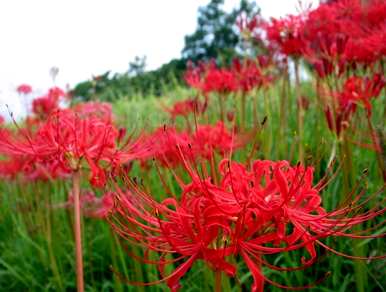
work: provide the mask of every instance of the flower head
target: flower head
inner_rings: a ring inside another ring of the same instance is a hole
[[[28,94],[32,92],[32,87],[30,85],[26,84],[23,84],[19,85],[16,89],[16,91],[20,94]]]
[[[182,193],[166,197],[158,203],[147,190],[134,181],[126,179],[128,190],[117,189],[115,196],[115,211],[109,219],[115,231],[129,241],[143,246],[148,252],[159,254],[159,261],[150,261],[145,255],[144,262],[157,264],[162,276],[172,291],[177,291],[180,287],[179,281],[196,261],[200,260],[216,271],[222,271],[231,277],[236,277],[237,267],[230,259],[240,257],[251,272],[254,279],[252,291],[263,291],[265,281],[282,288],[292,288],[272,281],[263,274],[261,267],[287,271],[306,268],[315,262],[317,258],[316,246],[319,245],[335,253],[343,255],[322,242],[321,239],[332,236],[339,237],[367,238],[367,236],[355,233],[352,228],[385,212],[385,209],[372,209],[359,213],[364,203],[359,203],[361,195],[352,198],[348,204],[330,212],[323,208],[320,192],[325,182],[313,185],[313,167],[292,166],[286,161],[256,160],[251,167],[227,160],[220,162],[218,171],[222,179],[217,183],[213,182],[212,178],[204,175],[186,159],[181,158],[186,172],[189,176],[187,183],[174,173]],[[273,255],[303,249],[308,253],[308,259],[301,258],[299,268],[287,268],[276,266],[265,259],[266,255]],[[179,262],[171,274],[165,275],[165,265]],[[174,260],[166,260],[168,254],[174,254]]]

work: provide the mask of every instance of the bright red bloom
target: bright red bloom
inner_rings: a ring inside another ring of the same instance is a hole
[[[237,85],[235,77],[233,73],[229,70],[225,68],[218,68],[214,61],[205,64],[201,63],[196,67],[193,66],[193,64],[189,63],[187,72],[185,74],[185,79],[188,84],[192,87],[200,90],[205,94],[211,93],[226,94],[237,90]]]
[[[191,139],[189,135],[185,132],[179,133],[176,129],[172,127],[167,127],[165,126],[157,128],[154,132],[147,136],[147,144],[151,145],[151,151],[149,152],[147,157],[144,157],[144,160],[155,159],[159,162],[164,166],[169,167],[174,167],[180,164],[181,162],[179,153],[180,151],[187,155],[192,151],[189,150],[189,146],[191,143]]]
[[[82,103],[76,104],[73,108],[74,111],[80,116],[85,116],[83,117],[92,116],[98,118],[106,122],[107,123],[112,123],[114,118],[114,116],[112,112],[112,105],[106,102],[85,102],[87,103]]]
[[[333,236],[360,238],[372,237],[349,232],[353,227],[384,213],[386,209],[370,209],[363,213],[358,212],[363,205],[359,203],[361,195],[357,196],[340,209],[329,212],[322,207],[320,191],[324,186],[324,182],[313,185],[313,168],[299,166],[293,167],[286,161],[273,162],[256,160],[249,169],[242,164],[224,160],[220,163],[219,170],[221,181],[215,185],[211,177],[203,177],[199,170],[182,157],[184,168],[189,177],[189,182],[185,183],[183,179],[174,174],[181,190],[181,195],[174,194],[160,202],[155,201],[145,188],[140,187],[135,181],[128,180],[128,191],[122,191],[117,187],[115,211],[110,219],[112,225],[119,235],[130,241],[143,246],[146,250],[144,262],[157,264],[163,278],[155,284],[165,280],[172,291],[177,291],[180,287],[179,281],[197,260],[204,260],[214,271],[224,271],[228,276],[235,277],[237,268],[229,258],[241,256],[255,279],[251,291],[263,291],[265,281],[282,288],[292,288],[274,282],[266,277],[260,269],[263,265],[271,269],[291,271],[308,267],[317,260],[316,246],[319,245],[335,253],[343,255],[320,241],[323,238]],[[303,248],[309,253],[309,260],[301,259],[301,266],[296,268],[280,268],[265,260],[264,256],[297,250]],[[171,274],[165,275],[165,265],[180,262]],[[151,260],[146,256],[151,250],[160,255],[158,261]],[[166,259],[168,254],[174,254],[172,261]],[[168,195],[171,190],[164,190]]]
[[[106,180],[105,168],[108,167],[114,168],[122,164],[134,159],[148,150],[138,141],[127,141],[119,150],[117,145],[119,136],[119,132],[110,121],[106,121],[104,116],[100,118],[94,113],[85,113],[82,115],[70,109],[58,110],[49,115],[48,119],[38,127],[37,131],[33,133],[22,131],[16,136],[8,135],[3,134],[0,143],[0,151],[11,156],[18,156],[27,157],[27,160],[37,162],[44,165],[55,165],[60,168],[63,172],[70,172],[81,168],[84,163],[90,168],[90,182],[95,186],[100,187],[104,185]]]
[[[175,120],[177,116],[181,116],[187,118],[191,113],[198,115],[204,113],[207,107],[207,101],[203,102],[201,102],[196,98],[190,98],[188,99],[183,101],[179,101],[175,102],[171,108],[165,107],[164,106],[165,111],[169,113],[172,119]]]
[[[251,39],[254,41],[258,42],[260,46],[262,45],[262,41],[263,37],[262,34],[264,30],[264,25],[265,27],[266,23],[260,15],[257,15],[251,19],[247,19],[246,15],[242,15],[237,18],[236,24],[240,32],[244,38],[248,40]]]
[[[242,61],[238,59],[233,60],[232,69],[233,73],[237,81],[237,87],[241,92],[246,93],[256,88],[260,88],[267,85],[271,80],[272,78],[263,74],[260,70],[258,60],[247,59]],[[261,62],[265,62],[260,57]]]
[[[191,146],[193,153],[200,157],[203,157],[210,160],[214,153],[219,153],[222,157],[241,146],[244,144],[237,135],[231,133],[225,126],[223,122],[219,121],[214,125],[199,125],[196,130],[192,135],[192,139]]]
[[[375,74],[372,79],[366,77],[364,78],[353,76],[346,80],[343,91],[340,96],[340,106],[344,108],[348,107],[351,104],[355,104],[362,103],[365,107],[369,115],[371,115],[371,106],[370,99],[373,98],[378,97],[381,91],[384,87],[386,83],[385,81],[385,77],[379,74]]]
[[[33,113],[38,116],[38,118],[43,120],[43,119],[47,118],[50,113],[59,108],[59,103],[61,98],[65,97],[66,95],[64,91],[58,87],[54,87],[50,88],[47,94],[38,98],[34,99],[32,105]]]
[[[296,16],[294,15],[290,15],[285,18],[279,19],[272,18],[270,23],[265,25],[268,40],[284,54],[290,56],[297,58],[301,56],[305,44],[301,33],[304,21],[304,17],[301,15]]]
[[[203,63],[199,63],[196,67],[190,60],[187,65],[187,69],[184,75],[184,78],[186,82],[189,86],[198,90],[201,91],[203,87],[204,79],[203,74],[204,76],[205,68],[205,64]]]
[[[342,73],[348,68],[354,67],[360,64],[367,65],[374,63],[383,58],[386,52],[385,37],[386,2],[376,0],[368,1],[364,4],[359,0],[341,0],[322,4],[314,10],[309,12],[301,32],[305,44],[303,52],[307,60],[314,65],[319,75],[323,77],[333,73],[338,74]]]
[[[103,219],[107,217],[109,213],[113,211],[113,194],[110,192],[105,193],[102,197],[98,197],[91,191],[82,191],[80,198],[80,204],[83,214],[87,217]],[[68,197],[68,201],[61,205],[55,206],[53,207],[58,207],[73,208],[74,200],[72,193],[70,193]]]
[[[205,78],[205,82],[202,89],[204,93],[208,93],[213,92],[221,94],[226,94],[235,91],[237,88],[237,83],[233,72],[227,69],[223,68],[218,68],[214,63],[210,63],[207,70]]]
[[[380,93],[385,86],[386,82],[385,77],[380,74],[374,74],[372,78],[353,76],[347,79],[344,84],[342,92],[337,93],[333,98],[337,101],[337,106],[335,106],[335,113],[332,112],[334,108],[332,105],[326,108],[326,116],[329,128],[336,131],[338,135],[343,131],[344,125],[348,123],[352,115],[356,110],[358,105],[363,105],[368,115],[370,116],[372,111],[371,99],[378,97]],[[335,115],[335,121],[333,118]]]
[[[164,167],[175,167],[183,163],[182,157],[190,161],[197,161],[200,159],[212,160],[215,152],[223,156],[240,147],[245,144],[247,137],[243,138],[235,134],[228,131],[223,122],[219,122],[215,125],[197,125],[197,129],[192,132],[188,131],[180,131],[171,127],[164,127],[156,129],[156,131],[148,136],[145,144],[152,146],[144,160],[155,159],[161,163]]]
[[[30,85],[26,84],[22,84],[18,86],[17,89],[16,89],[19,94],[28,94],[32,92],[32,87]]]

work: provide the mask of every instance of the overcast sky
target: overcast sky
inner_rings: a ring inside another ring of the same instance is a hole
[[[57,84],[63,87],[67,84],[72,86],[81,81],[110,70],[114,72],[125,72],[128,68],[128,64],[136,56],[147,55],[147,69],[154,69],[174,58],[179,57],[184,44],[184,35],[195,32],[198,7],[208,4],[209,0],[13,0],[0,0],[0,115],[4,110],[4,103],[15,103],[14,88],[21,83],[27,83],[37,89],[44,90],[53,84],[48,71],[53,65],[59,68]],[[279,17],[289,13],[295,13],[298,0],[257,0],[257,4],[261,7],[264,17]],[[225,0],[225,4],[228,9],[238,4],[239,0]],[[316,3],[318,0],[303,0],[303,1]]]

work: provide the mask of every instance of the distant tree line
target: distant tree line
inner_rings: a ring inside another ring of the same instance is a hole
[[[130,96],[136,94],[141,94],[145,96],[150,94],[160,96],[166,91],[171,89],[178,85],[184,85],[183,76],[188,61],[197,62],[215,59],[220,63],[228,63],[235,57],[243,53],[242,51],[241,38],[237,30],[236,24],[237,18],[241,15],[251,17],[260,13],[260,11],[254,2],[249,0],[241,0],[240,5],[229,12],[224,11],[224,0],[211,0],[208,5],[199,8],[196,31],[192,34],[185,37],[185,45],[180,59],[174,59],[163,65],[157,70],[146,71],[146,57],[136,57],[135,60],[129,63],[129,67],[127,72],[113,75],[107,72],[90,80],[82,82],[76,85],[72,92],[73,96],[87,100],[91,100],[95,98],[102,100],[111,101],[119,98],[123,96]]]

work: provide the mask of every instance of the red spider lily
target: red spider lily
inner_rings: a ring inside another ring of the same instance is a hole
[[[284,54],[296,58],[300,57],[305,44],[302,36],[301,31],[304,21],[302,14],[297,16],[293,15],[290,15],[285,18],[281,19],[272,18],[270,23],[266,24],[265,27],[267,33],[267,37],[274,47],[276,47]]]
[[[208,93],[213,92],[221,94],[227,94],[236,90],[237,88],[237,83],[234,74],[230,70],[223,68],[219,68],[212,62],[208,66],[205,78],[205,82],[202,89],[204,93]]]
[[[205,64],[201,62],[198,66],[194,67],[192,63],[189,63],[187,72],[185,74],[185,79],[188,84],[192,87],[200,90],[205,94],[212,93],[227,94],[236,90],[237,86],[236,80],[234,74],[229,70],[225,68],[218,68],[214,61]]]
[[[214,153],[218,153],[222,156],[227,154],[245,144],[248,138],[247,136],[243,137],[234,134],[228,131],[223,122],[217,122],[217,125],[197,125],[197,129],[191,133],[188,131],[178,131],[174,128],[168,127],[159,128],[147,138],[146,145],[151,145],[151,152],[150,150],[144,160],[155,159],[161,163],[164,167],[175,167],[182,164],[181,152],[186,159],[193,161],[197,161],[202,158],[212,161]]]
[[[204,113],[207,107],[207,100],[204,101],[206,102],[201,102],[196,98],[190,98],[188,99],[183,101],[179,101],[175,102],[171,108],[169,108],[165,106],[163,106],[165,111],[169,113],[171,118],[174,120],[179,116],[186,118],[191,114],[199,115],[200,114]]]
[[[113,194],[109,192],[105,193],[102,197],[98,197],[91,191],[82,191],[80,198],[80,206],[84,215],[87,217],[94,218],[104,219],[112,210],[114,201],[113,200]],[[74,201],[74,197],[71,192],[66,203],[54,206],[54,208],[73,208]]]
[[[191,146],[192,150],[197,156],[202,157],[209,159],[213,156],[213,153],[219,153],[222,157],[245,144],[240,137],[237,136],[228,131],[223,122],[219,121],[214,125],[198,125],[197,130],[193,133]]]
[[[259,67],[259,62],[249,59],[242,61],[238,59],[233,60],[232,69],[234,75],[235,75],[237,82],[237,87],[241,92],[246,93],[256,88],[259,88],[265,86],[270,82],[272,78],[264,75],[261,71]],[[264,62],[263,60],[260,62]]]
[[[370,64],[376,62],[385,55],[385,28],[386,6],[385,2],[376,0],[368,1],[363,5],[363,1],[357,0],[341,0],[323,4],[308,14],[305,23],[302,28],[302,36],[305,42],[305,46],[303,51],[306,57],[314,66],[320,76],[323,77],[333,73],[337,73],[341,74],[345,69],[351,67],[356,64]]]
[[[266,23],[260,15],[256,15],[256,16],[249,19],[244,15],[242,15],[237,19],[236,24],[240,32],[244,39],[249,40],[251,39],[256,42],[261,46],[262,46],[263,42],[263,33]]]
[[[160,162],[162,166],[166,166],[175,167],[181,163],[180,157],[178,153],[181,151],[187,155],[189,152],[189,146],[191,142],[191,138],[186,132],[179,133],[176,129],[172,127],[168,127],[164,126],[164,127],[157,128],[154,132],[147,136],[147,144],[151,145],[151,151],[147,153],[149,155],[142,160],[154,159],[153,158]]]
[[[59,104],[60,98],[65,97],[66,95],[63,90],[57,87],[52,87],[54,88],[50,88],[47,94],[41,97],[39,97],[33,100],[32,106],[34,114],[38,115],[41,119],[43,119],[47,117],[50,113],[59,108]]]
[[[340,97],[340,107],[346,107],[350,105],[350,103],[356,104],[361,103],[363,104],[367,111],[368,115],[371,115],[371,106],[370,99],[373,98],[378,97],[381,91],[384,87],[386,83],[385,77],[379,74],[375,74],[372,79],[366,77],[364,78],[353,76],[346,80],[344,85],[344,89]]]
[[[139,141],[127,143],[120,149],[117,148],[117,140],[120,134],[113,124],[95,116],[86,114],[82,116],[71,110],[57,110],[49,116],[46,122],[40,125],[36,133],[26,133],[23,130],[18,136],[2,135],[4,139],[0,143],[0,148],[1,152],[11,155],[16,155],[28,157],[27,161],[35,161],[45,165],[57,165],[62,171],[67,172],[75,171],[79,169],[84,162],[90,167],[90,182],[95,186],[102,187],[105,183],[106,177],[103,164],[113,167],[129,161],[135,159],[136,155],[147,151],[145,146],[142,150]]]
[[[145,263],[157,264],[163,279],[150,284],[154,284],[166,281],[171,291],[177,291],[180,287],[179,281],[197,260],[202,260],[215,271],[222,271],[233,278],[236,274],[236,265],[230,262],[230,258],[240,256],[252,273],[254,281],[251,291],[263,291],[264,281],[282,288],[292,288],[274,282],[262,274],[261,265],[271,269],[289,271],[307,268],[317,260],[316,246],[319,245],[334,253],[352,258],[360,258],[343,254],[320,242],[322,238],[334,236],[338,237],[367,238],[373,237],[352,232],[353,227],[383,214],[386,210],[375,208],[360,212],[368,200],[361,202],[362,193],[348,200],[347,204],[338,209],[328,212],[322,206],[320,191],[325,185],[326,181],[313,185],[313,167],[304,168],[300,165],[293,167],[286,161],[275,162],[256,160],[249,169],[242,164],[224,160],[219,165],[221,180],[215,185],[210,177],[202,177],[196,167],[181,157],[190,180],[187,184],[179,177],[174,174],[182,193],[159,202],[155,201],[149,193],[135,182],[126,179],[129,190],[123,191],[117,187],[115,211],[109,219],[114,229],[119,235],[133,243],[141,245],[147,250],[146,254],[151,251],[159,254],[159,260],[150,260],[147,256],[143,259]],[[302,265],[296,268],[287,268],[275,266],[264,259],[264,255],[273,255],[305,248],[310,259],[301,259]],[[179,262],[171,274],[165,275],[164,271],[166,265]],[[174,254],[173,259],[167,260],[167,254]]]
[[[10,155],[8,152],[6,160],[0,160],[0,177],[11,179],[15,179],[18,175],[22,175],[22,179],[23,178],[29,181],[33,181],[40,180],[44,181],[56,179],[62,179],[71,177],[71,172],[67,168],[63,168],[59,162],[55,161],[46,161],[42,162],[27,155]]]
[[[203,86],[204,81],[204,77],[203,77],[205,70],[205,64],[203,63],[199,63],[197,67],[192,63],[194,62],[189,61],[187,65],[187,69],[184,75],[184,78],[186,82],[189,86],[198,90],[201,91]]]
[[[326,116],[328,123],[328,125],[331,130],[335,129],[336,133],[339,135],[344,127],[349,121],[352,114],[356,111],[357,105],[363,105],[367,112],[367,116],[371,116],[372,106],[370,102],[372,98],[378,97],[386,83],[385,78],[380,74],[374,74],[373,78],[353,76],[347,79],[344,84],[342,92],[336,94],[337,106],[333,107],[327,107],[326,112]]]
[[[113,122],[114,117],[112,112],[112,108],[111,104],[104,102],[88,102],[84,103],[80,103],[74,106],[73,109],[78,115],[87,117],[88,116],[93,116],[97,118],[101,119],[108,123],[109,123]]]
[[[16,89],[19,94],[28,94],[32,92],[32,87],[30,85],[26,84],[22,84],[18,86],[17,89]]]

